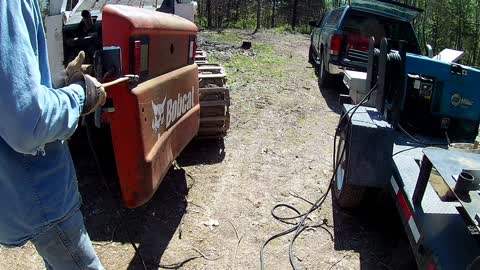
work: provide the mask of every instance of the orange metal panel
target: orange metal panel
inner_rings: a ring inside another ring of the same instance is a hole
[[[197,28],[193,23],[178,17],[153,11],[123,6],[108,5],[103,9],[103,46],[120,46],[122,53],[122,65],[123,73],[131,73],[135,70],[141,70],[141,82],[131,90],[126,82],[107,89],[109,98],[113,101],[114,111],[105,116],[109,122],[120,184],[125,205],[130,208],[137,207],[147,202],[154,194],[173,161],[196,134],[199,127],[200,109],[198,91],[198,68],[196,64],[188,65],[189,39],[196,34]]]

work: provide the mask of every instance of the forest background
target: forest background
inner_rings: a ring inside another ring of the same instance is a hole
[[[262,29],[274,29],[280,31],[295,31],[307,34],[312,30],[308,23],[312,20],[319,21],[325,13],[331,9],[347,4],[347,0],[197,0],[198,6],[197,24],[202,28],[217,29],[233,28],[240,29],[248,29],[254,31],[258,31]],[[413,23],[420,43],[423,49],[426,44],[431,44],[435,54],[446,48],[461,50],[465,51],[465,56],[462,61],[465,64],[480,67],[480,0],[402,0],[398,2],[416,7],[425,10]],[[46,14],[49,0],[38,0]]]

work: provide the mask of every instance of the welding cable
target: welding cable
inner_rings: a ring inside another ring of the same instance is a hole
[[[304,230],[316,226],[304,226],[306,220],[310,214],[322,206],[331,190],[333,182],[340,164],[341,163],[337,163],[336,154],[336,138],[341,129],[342,123],[348,115],[350,115],[349,122],[359,107],[367,102],[373,92],[377,89],[376,83],[372,88],[359,103],[348,110],[339,120],[338,126],[335,131],[334,142],[334,152],[333,156],[334,162],[334,170],[331,178],[330,179],[327,191],[321,196],[318,199],[311,207],[308,211],[303,214],[294,207],[287,204],[278,204],[273,207],[271,213],[274,218],[279,221],[294,226],[286,230],[276,234],[267,239],[262,246],[260,252],[260,265],[262,270],[264,269],[264,250],[268,243],[275,239],[291,233],[296,232],[289,244],[289,259],[292,269],[296,270],[297,267],[293,258],[293,245],[296,239]],[[284,207],[293,211],[297,215],[289,217],[281,217],[275,214],[275,210],[281,207]],[[344,147],[338,160],[341,160],[346,151]],[[296,223],[291,223],[290,220],[298,219],[298,218],[302,219]],[[326,225],[326,220],[324,220],[323,224],[318,226],[327,231],[329,231],[321,225]]]
[[[302,214],[296,209],[294,207],[287,204],[276,204],[271,211],[272,216],[276,219],[284,223],[292,225],[296,225],[296,223],[294,224],[288,221],[303,217],[306,213]],[[360,106],[367,102],[368,102],[368,98],[372,95],[369,92],[363,100],[361,100],[359,104],[349,109],[346,113],[342,115],[337,126],[334,138],[334,163],[333,161],[334,166],[333,170],[335,171],[335,167],[336,159],[335,161],[336,137],[338,136],[338,132],[340,129],[341,124],[346,117],[348,115],[353,111],[352,116],[356,111],[356,109]],[[275,210],[282,207],[284,207],[289,209],[293,211],[297,214],[296,216],[286,217],[281,217],[275,214]],[[375,84],[371,91],[373,93],[376,89],[376,85]],[[309,202],[310,204],[315,205],[314,203]],[[300,198],[306,201],[308,201],[302,198]]]
[[[429,143],[421,141],[420,140],[416,138],[403,128],[399,122],[398,125],[397,125],[400,130],[410,138],[417,143],[421,145],[428,146],[448,146],[448,143]],[[447,139],[448,141],[448,136]]]
[[[341,160],[346,153],[346,148],[343,148],[342,152],[339,159],[336,159],[335,154],[334,155],[334,168],[332,176],[327,190],[324,195],[321,196],[317,202],[302,218],[300,222],[297,226],[293,237],[289,245],[289,260],[293,270],[297,269],[294,258],[293,253],[293,245],[296,239],[300,234],[306,227],[303,225],[308,217],[309,214],[321,207],[325,201],[328,195],[331,190],[333,182],[337,173],[340,163],[335,162],[338,160]],[[336,152],[336,138],[338,135],[338,133],[341,129],[342,122],[346,119],[347,115],[352,115],[348,118],[349,122],[350,122],[359,107],[368,101],[371,95],[376,89],[376,85],[375,85],[364,98],[360,102],[360,103],[349,109],[341,118],[337,127],[334,138],[334,153]],[[351,133],[351,125],[349,130]]]
[[[327,190],[323,196],[321,196],[316,205],[311,208],[304,216],[297,227],[296,231],[289,245],[289,258],[291,266],[295,270],[297,269],[294,258],[293,253],[293,245],[296,239],[305,228],[304,224],[309,214],[321,207],[326,199],[331,189],[340,164],[335,161],[342,160],[343,156],[346,155],[346,147],[344,147],[341,154],[338,160],[334,155],[334,168],[332,176],[330,180],[329,186]],[[341,128],[342,123],[344,120],[349,115],[348,121],[351,122],[354,114],[355,114],[359,107],[366,103],[369,99],[372,93],[378,88],[374,85],[364,98],[356,105],[348,110],[341,118],[337,127],[334,138],[334,154],[336,151],[336,139]],[[351,133],[352,126],[349,131]]]
[[[353,112],[352,117],[353,115],[360,106],[368,102],[373,92],[377,90],[377,84],[375,84],[372,88],[360,102],[355,106],[351,108],[344,114],[342,116],[339,120],[339,122],[336,129],[334,137],[333,161],[332,163],[333,165],[333,169],[336,175],[335,164],[337,162],[336,157],[336,138],[338,137],[338,133],[341,129],[342,123],[351,112]]]
[[[395,156],[400,154],[406,152],[416,149],[420,148],[418,147],[411,147],[406,149],[400,150],[399,151],[394,153],[393,155],[392,153],[392,157],[396,157]]]

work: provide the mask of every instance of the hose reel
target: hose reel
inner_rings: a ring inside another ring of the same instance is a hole
[[[402,41],[399,42],[399,51],[392,51],[386,38],[381,39],[380,49],[375,48],[375,38],[371,37],[369,41],[368,66],[367,71],[367,86],[369,90],[376,85],[377,91],[375,104],[378,111],[382,113],[387,121],[396,126],[400,120],[400,116],[405,98],[405,83],[406,73],[405,69],[406,53],[405,47],[406,43]]]

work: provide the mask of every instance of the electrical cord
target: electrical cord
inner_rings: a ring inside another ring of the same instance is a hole
[[[400,154],[406,152],[419,148],[420,147],[413,147],[405,149],[404,149],[397,152],[393,154],[392,153],[392,157],[396,157],[395,156]]]
[[[419,144],[426,146],[447,146],[450,144],[446,143],[429,143],[421,141],[420,140],[416,138],[403,128],[399,122],[397,125],[400,130],[401,131],[414,141]],[[447,141],[449,140],[447,135]]]
[[[328,188],[324,194],[318,198],[318,200],[312,205],[310,209],[303,214],[294,207],[287,204],[276,204],[271,211],[272,216],[277,220],[288,225],[293,225],[293,227],[272,236],[265,241],[260,250],[260,265],[262,270],[264,269],[264,251],[269,242],[285,235],[295,232],[289,244],[289,259],[292,269],[296,270],[297,268],[293,254],[293,247],[296,239],[306,228],[319,227],[329,232],[324,226],[328,224],[326,219],[324,219],[322,224],[315,226],[308,226],[304,225],[306,220],[310,214],[322,206],[331,190],[337,171],[340,165],[337,161],[342,159],[347,149],[344,147],[338,160],[336,157],[336,139],[344,121],[351,112],[351,115],[348,119],[349,123],[359,107],[368,101],[372,93],[377,89],[376,83],[372,88],[359,103],[348,110],[340,119],[336,129],[334,139],[333,164],[334,170],[329,182]],[[281,217],[275,214],[275,210],[283,207],[289,209],[295,213],[295,216],[285,217]],[[301,218],[299,222],[295,223],[289,221],[297,219]]]

